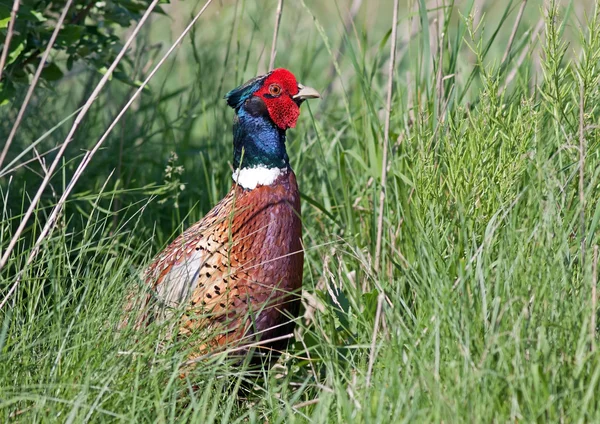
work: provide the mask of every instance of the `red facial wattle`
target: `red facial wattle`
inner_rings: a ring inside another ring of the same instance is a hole
[[[293,98],[299,91],[298,84],[293,74],[286,69],[280,68],[274,70],[265,80],[261,88],[254,93],[255,96],[261,97],[265,104],[271,119],[280,129],[284,130],[295,127],[300,112],[298,103]]]

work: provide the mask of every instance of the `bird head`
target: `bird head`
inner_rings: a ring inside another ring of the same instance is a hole
[[[298,83],[294,75],[286,69],[278,68],[265,75],[254,78],[239,87],[232,90],[225,96],[229,106],[237,110],[244,104],[257,114],[267,114],[273,123],[282,130],[295,127],[299,114],[299,108],[302,102],[307,99],[320,97],[319,93],[314,89]]]

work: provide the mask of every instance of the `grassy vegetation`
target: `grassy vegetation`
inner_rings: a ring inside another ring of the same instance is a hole
[[[63,213],[30,265],[25,265],[37,237],[84,155],[100,137],[135,90],[116,80],[107,85],[80,126],[0,277],[0,300],[5,299],[20,271],[20,282],[0,312],[0,420],[4,422],[422,422],[594,422],[600,420],[596,285],[600,213],[600,11],[594,1],[527,2],[519,21],[521,1],[401,1],[392,105],[381,267],[374,263],[382,163],[382,145],[393,2],[365,2],[344,32],[350,2],[285,1],[276,65],[290,68],[302,82],[327,93],[323,101],[305,104],[297,128],[289,132],[289,154],[303,194],[306,307],[295,338],[280,365],[256,380],[221,357],[213,357],[182,381],[177,367],[186,359],[185,346],[159,347],[161,329],[115,331],[126,291],[138,283],[142,267],[182,229],[203,216],[230,188],[232,112],[221,98],[226,91],[267,68],[277,2],[215,1],[108,137],[69,196]],[[13,159],[51,129],[35,147],[48,166],[73,123],[73,112],[85,102],[101,76],[76,65],[52,90],[38,90],[0,172],[2,206],[0,245],[4,253],[45,173],[32,150],[11,165]],[[143,28],[129,56],[137,63],[131,80],[143,80],[203,3],[168,5],[169,17],[159,17]],[[24,93],[14,104],[1,108],[0,132],[8,135]]]

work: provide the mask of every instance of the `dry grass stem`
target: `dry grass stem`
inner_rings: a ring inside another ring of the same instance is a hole
[[[579,116],[579,190],[580,212],[580,220],[581,242],[580,254],[581,258],[581,267],[583,270],[585,263],[585,232],[586,228],[585,217],[585,188],[584,184],[585,168],[585,158],[586,150],[584,134],[585,106],[585,87],[582,79],[580,82],[580,93]]]
[[[7,29],[7,33],[2,51],[0,58],[0,81],[1,81],[4,68],[10,47],[11,40],[14,32],[14,24],[16,20],[16,16],[19,9],[20,4],[20,0],[14,0],[11,12],[10,20]]]
[[[394,0],[394,6],[392,22],[392,28],[390,54],[388,76],[386,110],[384,129],[383,152],[382,164],[381,187],[379,203],[379,212],[377,230],[375,261],[374,267],[376,272],[379,270],[383,231],[384,209],[385,194],[387,174],[387,162],[389,138],[390,122],[393,81],[395,62],[396,49],[397,27],[399,0]]]
[[[142,27],[159,1],[160,0],[154,0],[147,9],[121,50],[100,81],[82,108],[55,158],[48,170],[48,174],[41,183],[37,191],[13,236],[8,246],[0,259],[0,270],[5,266],[28,221],[36,207],[51,177],[61,160],[65,150],[72,140],[75,133],[79,125],[89,110],[104,86],[112,75],[112,73],[131,45]],[[0,305],[0,310],[2,308],[16,287],[17,282],[15,282]]]
[[[508,75],[505,82],[502,87],[499,94],[505,91],[507,87],[511,84],[528,55],[532,51],[533,45],[539,32],[543,28],[544,24],[544,20],[542,18],[531,33],[530,40],[530,49],[523,49],[523,50],[511,72]]]
[[[17,287],[19,283],[23,270],[33,261],[44,239],[51,231],[68,196],[94,155],[98,150],[109,134],[134,101],[165,61],[180,43],[184,36],[188,33],[199,18],[210,4],[213,0],[208,0],[203,7],[173,44],[138,88],[91,151],[87,152],[75,172],[60,199],[53,209],[28,258],[25,267],[18,273],[14,283],[0,304],[0,311]],[[0,264],[0,269],[4,264],[20,233],[18,231],[13,238]],[[158,2],[158,0],[154,0],[138,24],[135,30],[139,30],[147,17]],[[96,97],[99,91],[98,86],[90,98],[90,100]],[[134,30],[128,42],[133,40],[138,33]],[[67,138],[68,141],[74,130],[77,124],[77,120]],[[59,157],[68,143],[65,141],[63,148],[59,153]],[[121,51],[123,53],[128,48],[127,43]],[[114,63],[115,67],[121,57],[117,57]],[[22,225],[29,218],[25,217],[21,223]],[[36,196],[41,194],[41,187]],[[85,106],[80,115],[86,110]],[[55,159],[53,166],[57,163]],[[40,200],[38,196],[36,203]],[[33,200],[31,205],[34,206]],[[113,70],[109,70],[108,74]],[[49,179],[48,176],[45,181]]]
[[[366,387],[370,386],[370,382],[373,368],[376,356],[376,341],[380,323],[383,303],[385,299],[385,296],[383,292],[380,292],[378,296],[378,301],[377,305],[375,321],[372,338],[370,350],[369,361],[366,378]]]
[[[35,89],[48,57],[60,30],[61,30],[63,23],[72,3],[72,0],[67,0],[55,27],[50,39],[42,56],[33,78],[30,84],[24,100],[19,112],[7,139],[4,147],[0,155],[0,167],[1,167],[18,128]]]
[[[508,60],[516,34],[524,12],[528,0],[522,0],[522,2],[515,21],[506,49],[500,63],[503,64]]]
[[[298,403],[293,406],[294,409],[300,409],[307,406],[313,405],[319,403],[319,398],[316,398],[314,399]]]
[[[357,14],[362,4],[362,0],[353,0],[349,13],[346,18],[344,22],[344,35],[340,41],[339,47],[334,60],[330,66],[327,75],[328,85],[323,93],[323,98],[326,98],[328,94],[332,91],[334,82],[335,71],[335,63],[339,63],[344,52],[346,47],[346,38],[353,24]],[[325,103],[322,102],[322,107]]]
[[[438,37],[438,42],[436,48],[438,59],[436,77],[436,107],[435,111],[438,121],[436,128],[436,134],[441,122],[444,120],[443,117],[442,105],[444,102],[444,96],[443,59],[445,35],[443,31],[445,27],[443,22],[444,18],[443,9],[438,5],[437,31]]]
[[[598,271],[597,267],[598,263],[598,245],[595,245],[593,253],[592,272],[592,290],[591,297],[592,305],[590,326],[591,340],[591,350],[595,352],[596,325],[597,303],[597,287]]]
[[[226,355],[248,349],[248,348],[257,347],[278,341],[289,339],[294,337],[293,332],[288,334],[255,342],[246,344],[218,352],[211,352],[183,363],[183,367],[184,366],[192,365],[201,361],[205,359],[215,357],[221,355]]]
[[[270,56],[269,71],[274,69],[275,60],[277,51],[277,42],[282,13],[283,7],[283,0],[279,0],[277,9],[276,14],[276,19],[274,29],[272,44],[271,52]]]

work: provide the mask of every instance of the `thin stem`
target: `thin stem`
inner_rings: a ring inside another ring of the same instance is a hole
[[[598,276],[597,272],[598,258],[598,245],[595,245],[594,247],[592,269],[592,291],[591,296],[592,306],[590,326],[591,340],[591,350],[595,351],[596,325],[597,303],[597,280]]]
[[[500,90],[500,94],[505,91],[517,75],[519,70],[527,57],[528,54],[533,51],[536,38],[538,34],[544,25],[544,20],[540,18],[540,20],[530,35],[529,48],[524,48],[521,54],[517,60],[511,71],[508,75],[505,82]]]
[[[283,7],[283,0],[279,0],[277,9],[276,14],[276,18],[273,37],[272,44],[271,53],[270,57],[269,70],[273,70],[274,68],[275,59],[277,51],[276,47],[277,45],[278,34],[280,25]]]
[[[183,365],[185,366],[192,365],[201,361],[206,358],[213,357],[219,355],[228,355],[232,353],[245,350],[252,347],[257,347],[267,345],[274,342],[289,339],[295,336],[292,332],[284,335],[272,338],[251,343],[242,345],[237,347],[217,352],[212,352],[198,357],[187,361]]]
[[[381,317],[383,303],[385,298],[383,291],[378,296],[378,300],[374,327],[371,344],[367,374],[366,379],[366,386],[369,387],[373,368],[375,360],[376,354],[376,340],[379,329],[379,325]]]
[[[448,102],[444,102],[444,90],[443,67],[443,46],[445,37],[444,28],[444,19],[443,8],[439,6],[439,1],[438,4],[438,11],[437,26],[438,44],[436,47],[438,58],[436,77],[436,94],[435,115],[438,121],[436,127],[436,134],[440,124],[444,121],[443,119],[442,105]]]
[[[28,89],[26,96],[15,121],[9,134],[9,136],[0,155],[0,167],[1,167],[16,133],[30,100],[37,85],[39,78],[59,32],[61,30],[63,23],[72,3],[72,0],[68,0],[64,7],[46,48],[43,54],[32,81]]]
[[[580,211],[581,243],[581,249],[580,253],[581,257],[581,269],[584,269],[585,259],[585,193],[584,188],[585,159],[586,149],[584,135],[584,121],[585,99],[585,85],[582,79],[580,83],[579,128],[579,189]]]
[[[505,63],[509,56],[515,37],[527,3],[527,0],[522,0],[522,2],[515,21],[505,52],[501,61],[501,65]]]
[[[384,129],[383,154],[382,163],[381,188],[379,206],[379,213],[377,229],[377,234],[375,258],[375,262],[374,267],[376,272],[379,270],[383,231],[383,224],[384,206],[386,185],[387,173],[387,162],[389,138],[390,122],[393,81],[395,62],[398,14],[399,0],[394,0],[394,4],[390,54],[388,82],[387,87],[387,94],[386,111]]]
[[[95,0],[91,0],[71,21],[70,23],[73,24],[77,24],[84,20],[92,8],[96,3],[96,1]]]
[[[160,0],[153,0],[119,53],[86,102],[77,116],[70,130],[54,160],[48,170],[48,173],[42,182],[28,209],[24,215],[8,246],[0,259],[0,270],[5,266],[19,238],[38,203],[55,170],[62,159],[63,154],[67,147],[73,139],[74,133],[98,96],[100,92],[111,76],[114,70],[130,46],[144,24],[159,1]],[[0,306],[0,310],[7,299],[12,292],[12,287]]]
[[[20,5],[20,0],[14,0],[11,12],[11,15],[3,48],[2,54],[0,57],[0,81],[1,81],[4,68],[8,54],[12,37],[14,32],[14,24],[16,20],[16,16]]]
[[[335,63],[339,63],[344,53],[347,44],[346,43],[349,31],[353,24],[357,14],[362,4],[362,0],[353,0],[349,13],[344,22],[344,32],[340,42],[338,50],[335,56],[334,62],[331,64],[326,77],[329,82],[327,88],[324,90],[322,98],[326,98],[333,88],[335,72]],[[325,106],[325,102],[320,102],[321,107]]]
[[[25,265],[19,272],[14,283],[0,305],[0,311],[17,288],[23,272],[36,256],[43,241],[52,230],[60,212],[68,196],[81,176],[91,160],[116,125],[161,66],[181,42],[213,0],[207,0],[203,7],[168,50],[142,83],[140,85],[130,99],[115,118],[103,135],[98,141],[92,150],[87,152],[77,168],[72,178],[58,202],[53,209],[30,254]],[[149,12],[159,0],[155,0],[148,10]],[[142,24],[141,20],[138,28]],[[136,35],[132,33],[132,38]]]

